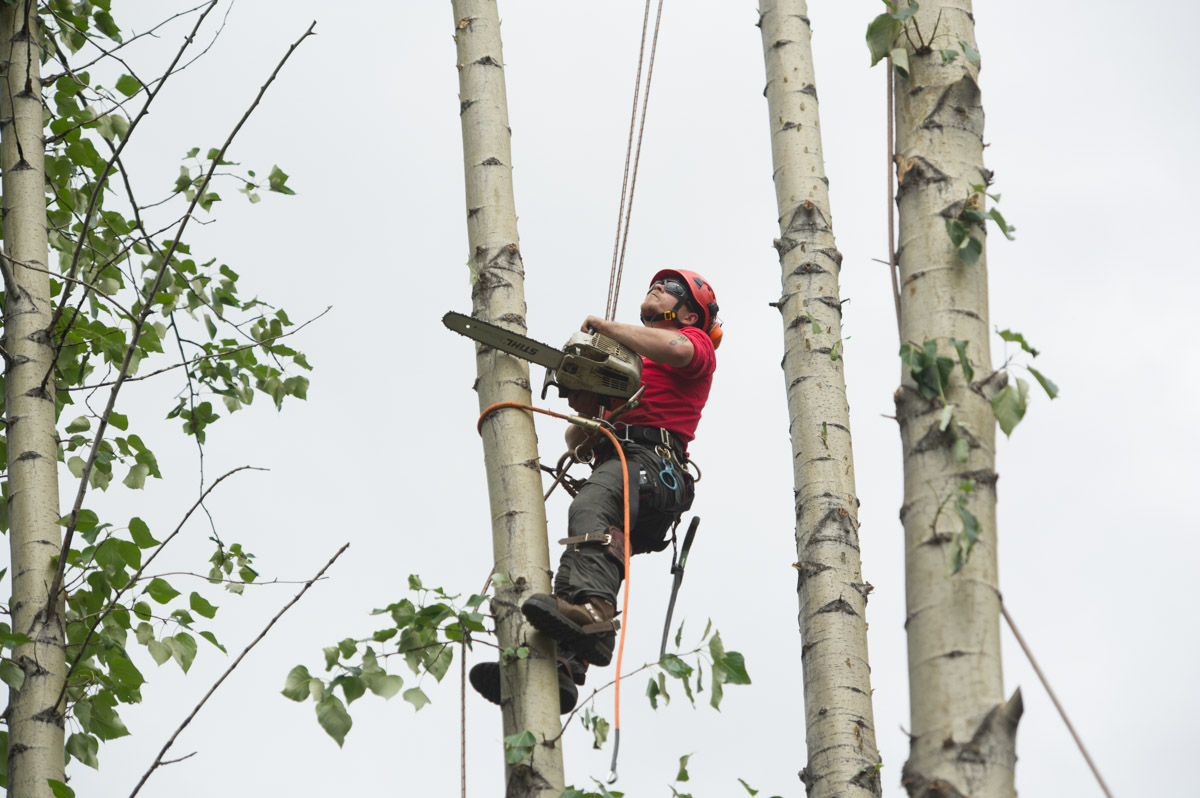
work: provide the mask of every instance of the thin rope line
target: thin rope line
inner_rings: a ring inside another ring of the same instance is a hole
[[[612,318],[613,297],[620,247],[621,234],[625,216],[626,191],[628,182],[631,158],[641,84],[641,79],[644,49],[648,24],[651,0],[646,0],[633,99],[631,111],[631,118],[627,144],[622,185],[612,263],[607,298],[605,319]]]
[[[466,632],[464,628],[464,634],[461,646],[460,667],[461,682],[460,687],[460,742],[461,794],[462,798],[467,798],[467,773],[466,750],[466,685],[467,681],[466,658]]]
[[[1098,769],[1083,742],[1075,729],[1024,639],[1016,627],[1002,600],[999,607],[1003,616],[1061,717],[1105,795],[1109,798],[1114,798],[1100,774]]]
[[[897,272],[895,237],[895,205],[894,201],[895,191],[894,183],[895,171],[894,116],[894,68],[889,55],[887,62],[887,111],[888,165],[887,169],[888,179],[888,262],[896,313],[898,337],[902,337],[901,320],[901,304]]]
[[[634,97],[634,115],[632,119],[627,150],[625,172],[629,181],[628,206],[625,205],[625,188],[623,179],[621,208],[618,221],[617,234],[620,246],[614,248],[614,264],[610,275],[609,300],[606,306],[606,320],[615,318],[632,210],[645,123],[662,14],[663,0],[659,0],[647,72],[645,93],[642,98],[641,117],[638,126],[637,145],[633,155],[632,175],[629,168],[629,154],[632,143],[634,121],[637,117],[637,102],[641,81],[641,67],[648,21],[650,0],[647,0],[639,57],[638,74]]]

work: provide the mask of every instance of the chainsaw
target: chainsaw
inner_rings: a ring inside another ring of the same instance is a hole
[[[443,324],[451,330],[505,353],[545,367],[547,371],[541,395],[544,400],[551,384],[559,389],[560,398],[572,391],[586,391],[617,399],[628,399],[636,393],[641,383],[642,359],[634,351],[599,333],[578,331],[572,334],[565,346],[560,350],[500,327],[460,313],[450,312],[443,317]]]

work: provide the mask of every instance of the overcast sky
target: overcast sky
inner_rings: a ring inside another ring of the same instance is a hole
[[[407,596],[406,575],[468,594],[479,590],[491,569],[490,526],[477,419],[473,346],[440,326],[444,311],[470,309],[453,16],[449,4],[240,0],[209,55],[173,80],[133,145],[134,181],[148,197],[165,193],[187,148],[217,146],[291,42],[316,18],[318,35],[301,45],[231,151],[231,158],[263,173],[278,162],[299,194],[250,207],[230,188],[193,247],[241,272],[243,291],[283,305],[295,320],[334,310],[291,342],[317,366],[308,399],[276,414],[266,401],[211,428],[204,463],[209,479],[244,463],[271,469],[234,476],[209,503],[221,535],[254,551],[265,578],[307,579],[346,541],[351,549],[245,662],[176,743],[172,755],[198,754],[156,773],[143,795],[286,794],[458,795],[459,783],[458,663],[422,710],[368,696],[350,707],[356,723],[342,751],[317,725],[311,704],[294,704],[278,694],[293,665],[321,668],[321,647],[377,629],[368,611]],[[1194,298],[1198,283],[1189,203],[1200,175],[1196,156],[1195,3],[1116,4],[977,5],[988,163],[1017,241],[990,237],[991,324],[1020,331],[1042,352],[1036,364],[1062,388],[1055,403],[1038,393],[1023,423],[998,447],[1000,583],[1007,603],[1117,796],[1190,794],[1197,708],[1197,527],[1190,501],[1198,474]],[[801,796],[797,772],[806,762],[797,613],[792,479],[776,300],[781,290],[762,55],[755,3],[691,1],[666,3],[618,318],[633,321],[640,289],[659,267],[695,268],[714,282],[726,327],[714,389],[692,452],[704,473],[694,510],[703,520],[676,612],[690,640],[710,617],[729,648],[744,652],[754,686],[729,688],[720,714],[677,693],[670,708],[650,711],[641,674],[625,689],[619,789],[633,796],[667,795],[681,755],[692,754],[690,791],[699,796],[741,795],[738,776],[766,795]],[[875,587],[868,610],[876,730],[885,796],[899,796],[908,722],[899,433],[890,416],[900,368],[886,257],[886,138],[883,67],[871,70],[862,32],[883,4],[818,2],[809,4],[835,233],[843,261],[844,334],[865,576]],[[603,316],[642,3],[509,3],[500,5],[530,335],[550,343],[562,342],[589,312]],[[146,703],[123,714],[134,735],[102,747],[100,773],[72,765],[78,795],[124,795],[229,659],[205,645],[189,677],[147,661]],[[1003,631],[1006,692],[1021,687],[1027,708],[1018,733],[1017,787],[1023,796],[1101,795],[1011,634]],[[173,528],[196,493],[197,452],[172,422],[147,423],[143,435],[158,452],[167,480],[139,495],[98,498],[93,506],[141,514],[156,533]],[[666,554],[635,559],[626,664],[655,659],[670,578]],[[471,796],[502,792],[500,713],[468,690],[466,735]],[[236,653],[297,590],[284,584],[224,600],[215,632]],[[564,741],[568,782],[583,787],[607,773],[610,749],[595,753],[577,722]],[[202,571],[210,532],[197,518],[173,553],[172,569]],[[127,401],[160,419],[179,383],[131,388]],[[558,422],[537,421],[543,459],[561,454]],[[566,499],[559,491],[548,507],[551,541],[565,529]],[[176,24],[149,56],[165,63],[185,30]],[[1015,352],[993,337],[996,364]],[[611,691],[597,705],[611,719]]]

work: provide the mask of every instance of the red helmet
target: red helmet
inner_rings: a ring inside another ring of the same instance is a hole
[[[700,317],[699,322],[695,325],[709,334],[716,342],[721,339],[720,325],[716,318],[719,309],[714,292],[710,283],[698,273],[686,270],[665,269],[657,272],[651,280],[650,287],[659,281],[668,278],[673,278],[681,282],[688,288],[690,295],[690,304]]]

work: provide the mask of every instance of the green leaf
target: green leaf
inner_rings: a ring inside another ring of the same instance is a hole
[[[188,671],[194,659],[198,649],[195,639],[185,632],[181,632],[174,636],[165,638],[163,642],[169,647],[172,656],[177,662],[185,673]]]
[[[972,235],[958,251],[959,259],[967,266],[972,266],[977,262],[983,251],[983,246],[981,240]]]
[[[1034,348],[1029,344],[1021,333],[1012,331],[1007,329],[998,332],[1001,338],[1008,342],[1015,342],[1020,344],[1022,349],[1036,358],[1040,352]]]
[[[135,78],[124,73],[116,82],[115,86],[118,90],[127,97],[134,95],[142,88],[141,82]]]
[[[691,754],[680,756],[679,767],[675,780],[677,782],[684,782],[690,779],[687,769],[687,764]]]
[[[10,686],[14,692],[21,689],[25,680],[25,674],[23,670],[11,660],[4,660],[0,662],[0,679]]]
[[[414,706],[415,710],[418,711],[431,702],[423,691],[418,687],[414,687],[404,692],[403,698]]]
[[[953,452],[957,461],[964,464],[968,461],[969,455],[969,440],[963,436],[956,437],[953,447]]]
[[[653,709],[657,710],[658,706],[658,697],[661,692],[655,677],[650,677],[648,684],[646,694]]]
[[[901,32],[903,23],[893,15],[885,13],[875,18],[868,26],[866,33],[866,39],[871,57],[871,67],[889,54],[896,39]]]
[[[958,57],[959,53],[956,51],[949,49],[942,49],[938,51],[941,56],[943,64],[951,64]]]
[[[160,666],[170,659],[172,655],[171,649],[163,642],[156,640],[150,640],[147,645],[148,650],[155,662]]]
[[[898,75],[905,80],[909,79],[909,62],[907,50],[902,47],[898,47],[891,50],[889,54],[893,65]]]
[[[427,671],[434,676],[439,683],[442,680],[448,670],[453,658],[453,651],[449,645],[444,645],[424,663]]]
[[[531,754],[537,742],[535,737],[531,731],[527,730],[504,738],[505,748],[505,756],[507,763],[513,766]]]
[[[352,720],[341,701],[336,696],[329,694],[317,704],[316,709],[319,724],[337,743],[339,747],[343,746],[346,735],[352,727]]]
[[[282,691],[282,695],[294,701],[301,702],[310,697],[309,682],[312,678],[305,666],[299,664],[289,672],[285,680],[285,685]]]
[[[686,680],[694,670],[690,666],[676,655],[668,653],[663,656],[659,664],[666,673],[676,678]]]
[[[381,672],[374,672],[365,675],[367,686],[373,693],[386,699],[393,697],[403,688],[403,679],[398,675],[388,674]]]
[[[898,20],[902,22],[907,20],[915,15],[919,9],[919,4],[914,0],[909,0],[906,7],[897,11],[893,8],[893,16]]]
[[[75,794],[74,790],[62,782],[48,777],[47,782],[55,798],[75,798]]]
[[[98,753],[99,741],[91,735],[80,733],[72,733],[68,739],[65,748],[67,754],[85,765],[94,769],[98,769]]]
[[[79,416],[73,420],[67,425],[66,430],[67,433],[75,433],[89,430],[91,425],[90,420],[84,416]]]
[[[146,591],[154,601],[160,604],[167,604],[176,597],[180,595],[180,592],[174,589],[171,585],[161,578],[155,577],[149,584]]]
[[[347,704],[351,704],[366,693],[367,687],[365,681],[360,677],[344,674],[334,679],[329,687],[340,686],[345,696]]]
[[[1029,366],[1028,369],[1048,395],[1052,399],[1056,398],[1059,390],[1056,384],[1046,377],[1039,371]]]
[[[739,782],[751,796],[757,795],[759,791],[750,787],[743,779],[739,778],[738,779]]]
[[[125,486],[131,489],[138,490],[143,489],[145,482],[150,470],[148,465],[138,463],[132,467],[123,482]]]
[[[82,478],[86,464],[84,460],[78,456],[71,456],[67,462],[67,466],[72,475],[77,479]]]
[[[1023,417],[1027,408],[1028,391],[1029,387],[1027,382],[1018,378],[1016,390],[1011,384],[1006,386],[994,396],[991,402],[993,412],[1003,432],[1008,436]]]
[[[946,231],[953,245],[956,249],[961,248],[964,244],[969,234],[969,228],[956,218],[947,218],[945,221]]]
[[[948,341],[954,349],[958,352],[959,360],[965,379],[968,385],[973,382],[974,372],[973,368],[970,363],[967,353],[968,341],[952,338]]]
[[[129,523],[129,528],[132,539],[138,547],[144,549],[159,545],[159,542],[152,536],[146,523],[138,517],[133,517]]]
[[[200,631],[199,635],[205,639],[217,648],[224,653],[228,653],[226,649],[222,644],[221,645],[215,636],[211,631]]]
[[[976,66],[980,66],[980,55],[978,51],[966,43],[963,39],[959,39],[958,42],[965,56],[970,63]]]
[[[120,430],[125,431],[128,429],[128,416],[119,413],[113,412],[109,414],[109,423],[113,426]]]
[[[724,674],[724,682],[730,684],[746,685],[751,684],[751,680],[746,669],[743,655],[735,651],[729,651],[721,661],[720,666]]]
[[[268,177],[269,191],[290,195],[294,195],[295,191],[286,186],[286,182],[290,176],[285,173],[276,165],[272,169]]]
[[[189,599],[190,608],[198,614],[206,618],[212,619],[219,608],[209,602],[197,592],[191,592]]]
[[[1008,225],[998,209],[993,208],[989,210],[989,215],[996,223],[999,228],[1008,240],[1015,240],[1015,238],[1011,233],[1017,228]]]
[[[582,721],[583,726],[592,732],[593,738],[593,749],[598,750],[602,748],[607,739],[610,728],[610,725],[604,717],[594,713],[590,709],[585,711]]]

